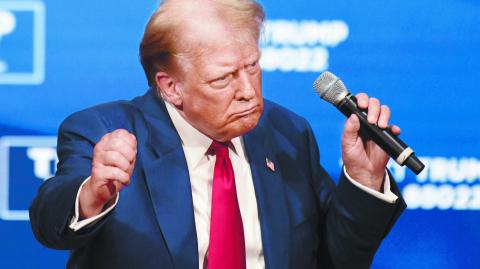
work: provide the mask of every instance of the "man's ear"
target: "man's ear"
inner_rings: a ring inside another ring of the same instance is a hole
[[[163,99],[175,106],[180,107],[182,104],[182,95],[176,81],[174,77],[173,77],[167,73],[161,71],[156,73],[155,78],[157,89],[161,95]]]

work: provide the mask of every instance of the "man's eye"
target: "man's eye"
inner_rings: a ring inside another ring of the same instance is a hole
[[[228,74],[228,75],[223,76],[216,79],[215,79],[210,83],[213,88],[223,88],[227,86],[230,82],[232,78],[232,74]]]
[[[246,68],[247,72],[252,74],[256,72],[258,70],[259,64],[258,66],[258,61],[256,61],[252,63],[247,65]]]

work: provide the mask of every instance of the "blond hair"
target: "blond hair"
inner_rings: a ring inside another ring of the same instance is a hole
[[[164,0],[151,17],[146,27],[143,38],[140,45],[140,59],[148,81],[149,86],[155,87],[155,76],[158,71],[171,72],[175,72],[178,67],[178,63],[174,60],[175,56],[181,55],[189,50],[188,44],[182,38],[183,33],[182,26],[185,20],[189,15],[185,8],[186,1],[181,4],[179,0]],[[259,38],[265,15],[260,4],[253,0],[210,0],[205,2],[212,3],[214,10],[218,17],[232,29],[236,31],[243,31],[247,30],[257,42]],[[191,4],[196,0],[189,0],[187,4]]]

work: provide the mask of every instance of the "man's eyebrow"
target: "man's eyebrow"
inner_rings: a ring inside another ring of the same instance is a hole
[[[250,64],[260,60],[261,56],[261,53],[259,52],[255,53],[251,56],[252,57],[247,58],[246,64]]]

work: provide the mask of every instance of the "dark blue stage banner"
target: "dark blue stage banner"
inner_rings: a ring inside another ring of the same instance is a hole
[[[480,97],[480,2],[472,0],[418,1],[310,1],[262,0],[268,19],[261,40],[264,96],[307,118],[314,130],[320,147],[321,161],[334,179],[338,178],[341,166],[340,141],[344,118],[334,107],[320,99],[312,88],[313,81],[324,71],[328,70],[340,77],[352,93],[366,92],[390,106],[393,114],[392,121],[402,128],[402,136],[427,166],[418,176],[392,162],[389,166],[409,206],[380,249],[371,268],[479,268],[480,224],[480,110],[477,104]],[[145,92],[147,85],[138,57],[138,47],[146,22],[159,2],[143,0],[136,1],[116,0],[88,1],[0,0],[0,268],[65,268],[68,252],[47,249],[36,242],[30,230],[28,207],[41,183],[54,174],[57,161],[55,150],[57,129],[62,120],[71,113],[96,104],[119,99],[130,99]]]

